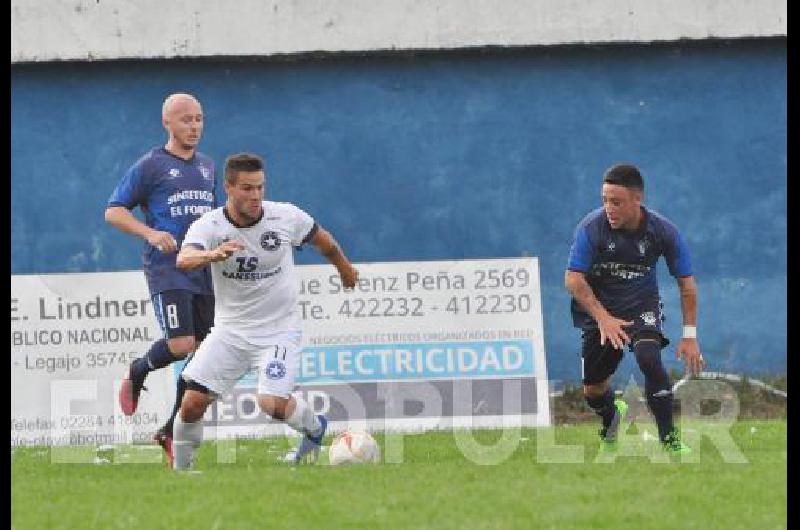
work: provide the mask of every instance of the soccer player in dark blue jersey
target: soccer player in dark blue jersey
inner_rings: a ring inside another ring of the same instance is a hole
[[[571,307],[574,325],[582,330],[582,383],[587,404],[602,418],[601,440],[603,448],[614,449],[618,430],[628,405],[615,398],[608,382],[622,359],[624,347],[629,346],[645,379],[646,402],[657,423],[660,440],[666,450],[679,454],[691,451],[681,440],[673,422],[673,394],[669,378],[661,359],[661,349],[669,343],[662,333],[662,309],[656,275],[656,264],[660,256],[664,256],[669,272],[678,282],[683,318],[683,337],[677,347],[677,358],[685,357],[686,370],[698,374],[705,365],[696,338],[696,289],[687,245],[673,223],[657,213],[642,206],[644,183],[639,170],[633,165],[617,164],[608,169],[603,177],[602,194],[603,207],[589,213],[577,226],[565,276],[565,286],[573,297]]]
[[[120,389],[119,399],[121,408],[126,415],[134,414],[148,373],[190,355],[208,332],[213,323],[214,299],[209,267],[186,271],[175,268],[177,252],[191,223],[216,207],[215,193],[216,175],[214,161],[196,150],[203,130],[203,115],[200,103],[190,94],[176,93],[165,99],[162,109],[162,123],[168,134],[167,145],[151,149],[128,170],[110,197],[105,214],[106,221],[125,233],[140,237],[145,241],[143,251],[143,266],[155,313],[165,337],[153,344],[146,354],[132,363]],[[186,383],[180,376],[177,381],[176,398],[172,413],[165,425],[158,430],[155,439],[165,450],[171,467],[172,463],[172,428],[175,415],[180,406]],[[145,222],[139,221],[130,211],[138,206],[144,214]]]

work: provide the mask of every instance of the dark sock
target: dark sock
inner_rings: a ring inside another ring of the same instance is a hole
[[[131,378],[135,381],[139,381],[143,382],[147,375],[152,371],[166,366],[177,360],[170,351],[166,339],[160,339],[154,343],[146,354],[132,363],[131,368]]]
[[[669,433],[674,429],[673,420],[673,393],[669,390],[663,390],[653,393],[647,391],[647,404],[656,421],[658,428],[660,441],[664,441]]]
[[[660,441],[664,441],[666,437],[673,429],[673,395],[668,375],[663,365],[660,354],[661,346],[659,342],[652,340],[640,340],[634,346],[637,362],[645,378],[645,390],[647,404],[657,423]]]
[[[179,375],[176,386],[176,394],[174,406],[171,415],[168,420],[160,430],[171,435],[173,430],[174,420],[180,408],[187,385],[186,381]]]
[[[606,429],[610,426],[616,411],[614,404],[614,394],[609,387],[603,395],[599,396],[585,397],[588,404],[602,419],[603,428]]]

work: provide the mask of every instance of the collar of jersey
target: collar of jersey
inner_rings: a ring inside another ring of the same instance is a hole
[[[162,146],[161,149],[164,153],[185,163],[190,163],[196,158],[197,152],[195,151],[190,158],[186,159],[182,158],[179,156],[171,152],[165,147]]]
[[[264,215],[264,210],[263,206],[260,216],[256,220],[249,224],[245,225],[240,225],[235,222],[230,216],[227,209],[227,206],[223,206],[223,213],[226,218],[234,227],[239,228],[248,228],[256,225],[263,219]]]

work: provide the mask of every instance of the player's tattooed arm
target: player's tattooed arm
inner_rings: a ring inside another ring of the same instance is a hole
[[[342,280],[342,283],[345,288],[353,288],[358,278],[358,271],[353,266],[331,234],[320,226],[310,241],[320,254],[326,257],[336,268]]]
[[[237,241],[233,240],[227,240],[214,249],[210,250],[206,250],[198,246],[190,244],[183,246],[176,259],[176,267],[183,270],[192,270],[206,265],[213,262],[217,262],[226,260],[237,251],[245,249],[244,245]]]
[[[623,328],[632,325],[633,321],[626,321],[612,316],[597,299],[582,272],[567,270],[565,276],[565,287],[575,299],[596,321],[601,335],[600,343],[604,344],[608,339],[615,348],[620,349],[630,342],[630,338]]]
[[[683,317],[683,325],[688,326],[696,326],[697,300],[697,290],[695,281],[692,275],[685,277],[677,278],[677,281],[680,293],[681,306]]]

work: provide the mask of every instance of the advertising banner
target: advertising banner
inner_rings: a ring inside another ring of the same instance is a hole
[[[300,360],[297,392],[329,419],[332,433],[354,425],[372,430],[414,430],[548,425],[550,421],[538,263],[536,258],[370,263],[356,264],[361,276],[354,290],[344,290],[335,268],[329,265],[298,265],[299,287],[298,312],[301,317],[304,346]],[[114,273],[12,276],[12,445],[127,443],[147,440],[166,418],[174,398],[174,380],[182,364],[150,373],[136,415],[126,418],[118,408],[116,392],[131,360],[144,354],[160,333],[141,271]],[[223,396],[206,412],[207,437],[256,436],[286,432],[286,428],[261,414],[256,405],[256,372],[244,375],[229,395]]]

